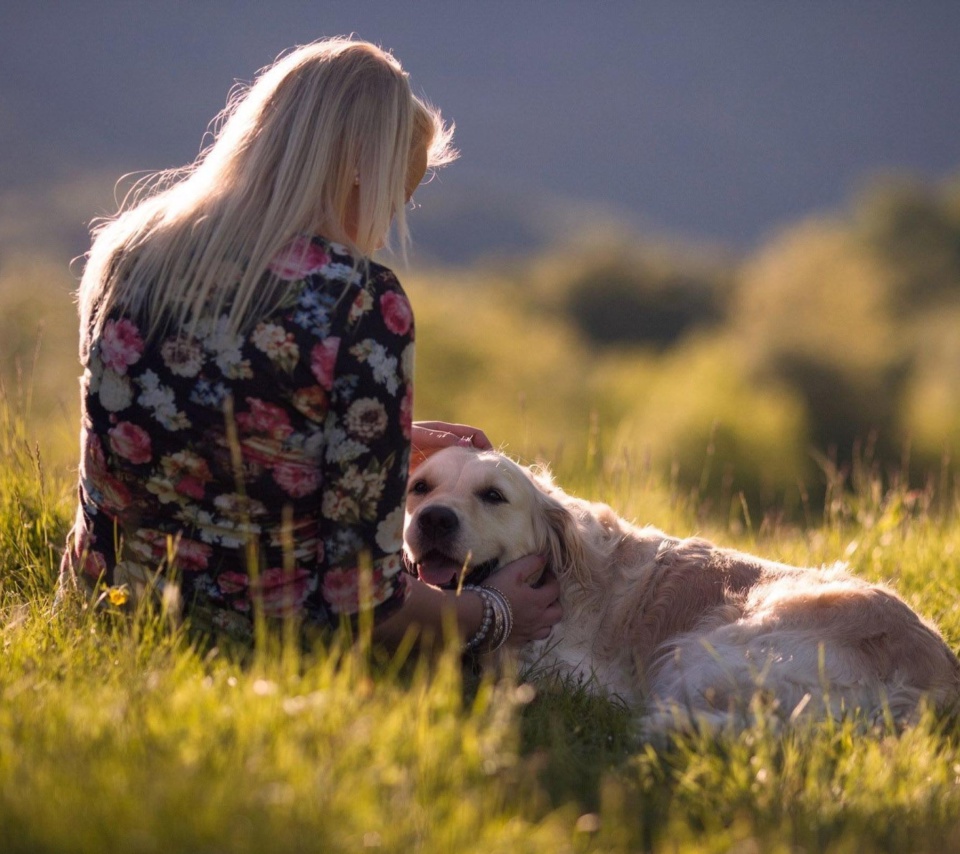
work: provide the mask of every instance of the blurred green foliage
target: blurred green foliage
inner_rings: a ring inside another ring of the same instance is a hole
[[[752,506],[815,507],[822,503],[828,481],[866,456],[877,472],[953,487],[950,461],[960,456],[960,181],[937,186],[891,178],[874,182],[840,214],[797,222],[742,259],[702,247],[641,240],[623,233],[585,234],[534,257],[503,258],[473,267],[399,270],[415,307],[418,331],[416,416],[475,423],[507,451],[525,460],[546,459],[563,477],[581,477],[626,464],[667,475],[696,501],[722,515],[749,517]],[[7,391],[25,398],[30,413],[70,456],[76,428],[76,329],[67,259],[0,247],[0,376]]]
[[[77,359],[78,335],[75,306],[72,296],[75,280],[68,267],[69,259],[49,256],[39,253],[4,253],[0,254],[0,394],[38,430],[38,438],[60,458],[76,460],[75,442],[79,431],[79,364]]]
[[[568,283],[562,305],[570,320],[594,346],[608,347],[620,345],[643,344],[662,350],[676,345],[687,333],[717,324],[724,315],[723,294],[714,280],[694,276],[675,269],[655,270],[641,257],[635,265],[622,257],[609,261],[601,261],[592,269],[585,270]]]
[[[950,462],[960,454],[960,181],[939,186],[878,179],[839,216],[804,220],[776,234],[746,258],[734,259],[719,253],[609,236],[483,270],[412,276],[411,283],[419,313],[422,359],[434,363],[418,390],[418,412],[479,423],[521,455],[542,455],[574,471],[585,462],[601,463],[626,449],[633,459],[669,472],[696,497],[723,512],[737,512],[742,504],[820,505],[830,478],[866,459],[879,473],[951,485]],[[470,357],[461,353],[451,374],[443,375],[444,356],[469,343]],[[579,451],[559,461],[557,451],[586,448],[592,460],[584,461]],[[487,389],[469,400],[461,386]]]

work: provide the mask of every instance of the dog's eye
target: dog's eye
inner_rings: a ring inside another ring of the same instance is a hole
[[[408,490],[409,494],[420,495],[424,495],[430,492],[430,486],[424,479],[418,479],[410,485]]]
[[[483,502],[491,504],[498,504],[507,503],[507,500],[501,491],[495,488],[491,487],[479,493],[479,497]]]

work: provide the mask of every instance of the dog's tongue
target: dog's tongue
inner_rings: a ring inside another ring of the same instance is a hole
[[[419,578],[429,584],[441,587],[451,585],[455,582],[462,568],[458,562],[444,556],[430,555],[423,558],[417,565]]]

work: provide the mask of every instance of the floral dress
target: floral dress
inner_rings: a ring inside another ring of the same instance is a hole
[[[405,590],[401,556],[405,485],[408,470],[412,412],[413,318],[409,303],[392,271],[374,263],[360,263],[343,247],[316,237],[299,239],[273,261],[269,271],[286,286],[281,304],[244,335],[230,334],[225,317],[200,319],[191,334],[175,332],[150,343],[133,317],[111,316],[92,345],[83,376],[79,508],[63,564],[64,578],[78,577],[89,591],[172,592],[199,624],[236,636],[250,636],[255,605],[269,618],[297,614],[307,626],[331,626],[360,610],[361,566],[371,570],[365,590],[379,620],[402,602]]]

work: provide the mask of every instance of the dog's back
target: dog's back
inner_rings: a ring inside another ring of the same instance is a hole
[[[542,665],[583,679],[592,689],[616,694],[648,711],[648,723],[657,728],[695,719],[718,725],[745,718],[756,701],[785,718],[858,712],[870,720],[911,721],[925,699],[940,709],[955,707],[960,699],[960,662],[933,626],[923,620],[889,589],[857,579],[841,564],[821,569],[792,567],[716,546],[701,538],[675,539],[652,527],[638,528],[617,517],[609,508],[574,499],[553,488],[550,493],[566,507],[573,521],[561,535],[571,540],[561,549],[570,561],[582,563],[561,571],[565,616],[549,641],[528,653]]]

